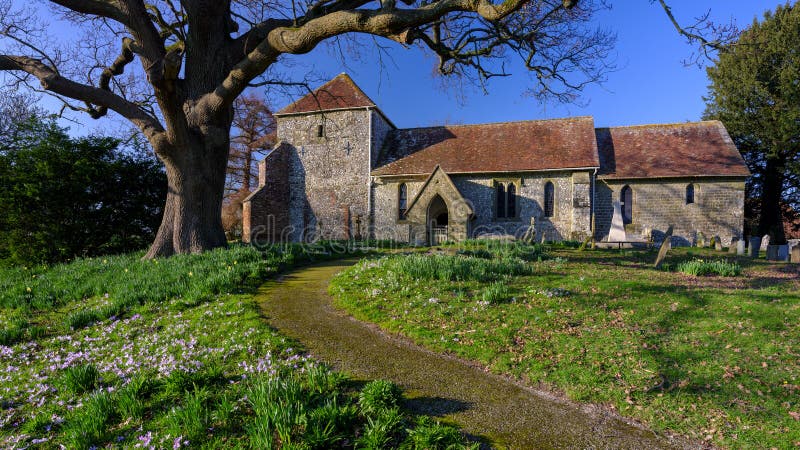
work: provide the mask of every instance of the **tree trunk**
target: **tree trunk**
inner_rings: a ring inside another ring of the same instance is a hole
[[[766,162],[765,169],[762,180],[761,204],[761,208],[758,227],[759,236],[770,235],[770,243],[776,245],[784,245],[786,241],[783,224],[783,214],[781,208],[781,203],[785,161],[779,157],[775,156],[768,156]]]
[[[221,211],[229,146],[227,138],[222,143],[206,135],[191,141],[188,148],[177,149],[174,156],[162,158],[166,168],[168,183],[168,190],[162,222],[152,245],[144,258],[166,257],[176,254],[196,253],[227,245],[221,218]]]

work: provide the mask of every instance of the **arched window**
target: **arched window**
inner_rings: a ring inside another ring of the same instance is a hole
[[[623,221],[624,224],[628,224],[632,223],[632,211],[633,201],[632,190],[629,185],[625,185],[621,190],[620,199],[621,209]]]
[[[506,217],[511,218],[516,217],[516,188],[513,182],[507,185],[506,208]]]
[[[406,217],[407,207],[407,201],[408,197],[407,192],[407,187],[406,183],[402,183],[399,185],[398,200],[398,218],[403,221]]]
[[[544,190],[544,213],[545,217],[553,217],[554,213],[554,187],[553,183],[548,181],[545,185]]]
[[[506,188],[504,183],[497,183],[496,188],[496,212],[497,218],[506,218]]]
[[[686,190],[685,199],[686,204],[693,204],[695,201],[695,190],[694,185],[690,183],[686,186]]]
[[[515,218],[517,214],[516,186],[514,182],[501,181],[503,182],[496,182],[496,218],[501,219],[506,219]]]

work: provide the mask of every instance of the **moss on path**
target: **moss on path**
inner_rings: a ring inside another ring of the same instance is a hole
[[[511,448],[684,448],[687,443],[672,440],[627,423],[599,408],[581,407],[543,395],[504,378],[489,374],[460,360],[428,351],[401,339],[388,336],[374,327],[354,320],[332,306],[327,290],[332,276],[356,261],[350,260],[324,263],[294,271],[277,281],[265,284],[259,291],[260,304],[269,323],[283,333],[300,341],[312,355],[357,378],[391,380],[403,387],[411,398],[407,404],[412,410],[441,417],[460,426],[468,433],[487,437],[493,445]]]

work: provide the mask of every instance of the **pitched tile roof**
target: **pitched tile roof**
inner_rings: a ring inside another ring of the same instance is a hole
[[[603,178],[683,177],[690,176],[748,176],[750,173],[741,156],[721,122],[717,120],[691,123],[604,128],[597,129],[597,140],[601,168],[598,174]]]
[[[593,120],[590,116],[562,119],[470,125],[391,130],[385,142],[377,168],[372,175],[430,174],[438,164],[447,173],[466,173],[511,172],[590,167],[599,167]]]
[[[315,90],[279,111],[274,115],[281,115],[339,109],[344,109],[376,106],[374,102],[363,92],[347,74],[342,73]]]

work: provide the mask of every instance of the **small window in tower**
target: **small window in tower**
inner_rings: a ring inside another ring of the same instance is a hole
[[[398,218],[403,221],[406,217],[407,209],[407,187],[406,183],[401,183],[399,187],[398,202]]]
[[[323,124],[319,124],[317,128],[317,137],[324,137],[324,126]]]
[[[695,201],[695,189],[693,184],[688,184],[686,188],[686,193],[685,200],[686,204],[693,204]]]
[[[545,217],[553,217],[554,213],[554,187],[553,183],[548,181],[545,185],[544,192],[544,213]]]

